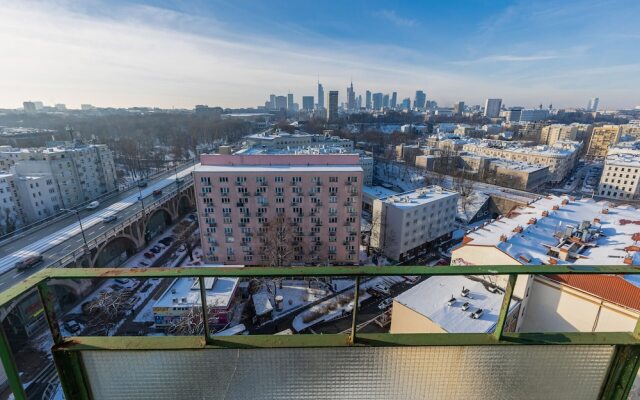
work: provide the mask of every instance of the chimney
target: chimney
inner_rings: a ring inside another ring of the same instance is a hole
[[[506,235],[502,234],[500,237],[500,241],[502,242],[506,242],[508,238],[507,237]]]
[[[528,222],[529,225],[535,225],[537,223],[537,219],[535,218],[531,218]]]
[[[633,265],[633,259],[630,255],[626,255],[628,256],[625,256],[623,262],[628,265]]]
[[[569,203],[569,200],[565,199],[563,199],[561,203],[563,206],[566,205],[570,204]]]
[[[523,231],[523,230],[522,226],[519,225],[517,226],[513,229],[513,232],[518,233],[522,233]]]
[[[552,210],[556,211],[560,209],[560,206],[558,205],[554,205],[552,208]]]
[[[544,210],[542,213],[542,217],[548,217],[549,215],[549,214],[548,210]]]
[[[607,208],[603,208],[601,211],[602,214],[607,214],[609,213],[609,209]]]
[[[556,258],[550,257],[549,260],[549,264],[552,265],[557,265],[557,261],[558,262]]]
[[[601,221],[600,218],[594,218],[593,220],[593,224],[600,224]]]

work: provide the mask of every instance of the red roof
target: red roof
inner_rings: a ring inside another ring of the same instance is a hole
[[[627,281],[621,275],[570,275],[547,275],[548,278],[558,282],[589,293],[601,298],[626,307],[636,310],[640,310],[640,288]]]

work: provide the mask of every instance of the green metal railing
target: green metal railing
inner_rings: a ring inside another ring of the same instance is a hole
[[[254,348],[384,346],[473,346],[498,345],[615,345],[615,352],[599,397],[603,399],[626,399],[640,366],[640,321],[633,332],[527,333],[505,332],[504,328],[517,276],[535,274],[640,274],[640,268],[632,266],[576,266],[554,265],[550,266],[455,266],[434,267],[412,266],[370,267],[289,267],[281,268],[259,267],[199,267],[195,268],[111,269],[92,268],[82,269],[44,269],[0,294],[0,306],[4,307],[35,288],[39,293],[54,342],[52,351],[59,377],[67,399],[91,399],[89,385],[83,369],[80,352],[84,350],[174,350],[214,348]],[[199,279],[203,319],[208,315],[204,281],[204,277],[247,277],[351,277],[355,279],[356,287],[350,334],[214,336],[206,328],[203,336],[129,337],[62,337],[48,287],[48,281],[55,279],[169,278],[194,277]],[[358,333],[355,328],[358,315],[358,284],[362,278],[399,275],[410,276],[502,275],[509,277],[495,331],[491,333],[436,333],[414,334]],[[10,346],[3,328],[0,331],[0,356],[12,390],[16,399],[26,399]]]

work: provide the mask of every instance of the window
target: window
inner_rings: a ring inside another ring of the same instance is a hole
[[[330,177],[329,178],[329,182],[332,183],[337,183],[338,181],[338,177],[334,176]]]
[[[281,176],[276,176],[275,178],[275,182],[278,183],[282,183],[284,182],[284,178]]]
[[[228,183],[228,177],[220,177],[219,180],[220,183]]]

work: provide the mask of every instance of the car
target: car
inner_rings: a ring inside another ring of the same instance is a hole
[[[160,240],[159,239],[159,243],[164,244],[162,245],[168,246],[173,242],[174,238],[169,236],[170,237],[166,237]]]
[[[184,183],[184,178],[177,178],[176,181],[177,184],[180,184]]]
[[[161,196],[163,192],[162,190],[158,189],[156,190],[154,190],[152,194],[154,195],[152,196]]]
[[[80,332],[82,328],[81,325],[74,320],[70,320],[64,323],[64,328],[69,332],[73,334]]]
[[[388,287],[382,284],[377,284],[372,288],[375,290],[385,294],[388,295],[390,294],[390,291]]]
[[[139,266],[148,267],[149,265],[149,263],[145,261],[141,261],[139,264],[141,265]]]
[[[116,221],[118,217],[115,215],[111,215],[102,218],[103,223],[110,223]]]
[[[142,180],[140,181],[139,181],[137,186],[141,188],[147,187],[148,183],[146,181]]]
[[[15,264],[15,268],[19,271],[21,271],[32,268],[39,264],[43,262],[43,256],[41,255],[35,255],[37,256],[32,256],[20,261]]]
[[[409,284],[413,284],[417,283],[420,279],[420,277],[418,276],[403,276],[403,277]]]
[[[129,283],[129,279],[125,278],[118,278],[114,281],[121,285],[125,285]]]
[[[379,303],[378,307],[380,310],[384,310],[388,308],[392,305],[393,301],[393,299],[391,298],[387,298]]]
[[[99,201],[91,201],[86,207],[87,210],[90,210],[98,208],[100,204]]]
[[[156,245],[156,246],[151,247],[149,250],[154,253],[157,254],[161,252],[162,250],[162,248]]]
[[[131,309],[132,309],[140,298],[137,296],[130,296],[126,301],[126,308]]]
[[[155,257],[155,254],[151,252],[146,252],[143,254],[145,258],[151,259]]]

